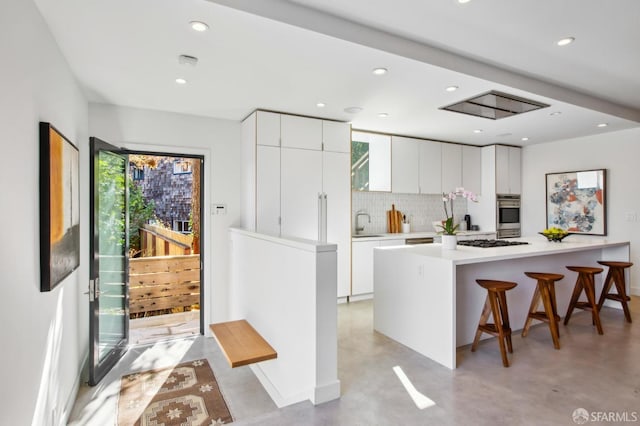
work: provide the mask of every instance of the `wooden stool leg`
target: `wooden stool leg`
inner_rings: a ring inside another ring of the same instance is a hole
[[[557,324],[553,306],[552,307],[551,293],[548,282],[543,282],[541,291],[542,295],[543,304],[549,321],[549,326],[555,348],[560,349],[558,328],[558,324]]]
[[[506,351],[505,342],[505,337],[503,328],[501,323],[502,323],[497,297],[494,292],[489,292],[489,298],[491,305],[491,309],[494,320],[495,326],[498,332],[498,336],[501,354],[504,367],[508,367],[509,364]]]
[[[565,316],[564,323],[565,327],[567,325],[577,302],[581,293],[583,288],[582,277],[583,276],[579,275],[571,297],[570,302],[568,306],[567,312]]]
[[[489,299],[489,294],[487,294],[484,307],[480,317],[479,323],[474,340],[471,349],[472,353],[475,351],[479,342],[482,331],[479,326],[486,325],[488,318],[491,313],[491,307]]]
[[[616,268],[614,279],[617,291],[621,301],[626,320],[630,323],[632,322],[629,308],[627,302],[628,299],[626,293],[624,272],[624,268]]]
[[[595,298],[595,290],[594,275],[589,275],[584,277],[583,281],[585,285],[585,290],[588,301],[591,306],[592,316],[592,320],[595,324],[597,328],[599,334],[602,335],[603,331],[601,323],[599,316],[599,312]]]
[[[560,319],[557,312],[556,294],[555,289],[555,282],[553,281],[549,281],[548,283],[549,289],[552,308],[553,313],[554,315],[556,326],[557,334],[558,338],[560,337],[560,333],[559,322]]]
[[[536,311],[540,298],[540,284],[538,283],[535,288],[530,307],[529,314],[530,314]],[[532,319],[529,315],[525,322],[522,333],[522,337],[527,337],[528,332],[531,325]]]
[[[507,344],[507,346],[509,353],[513,353],[512,341],[511,336],[511,331],[509,319],[508,312],[506,297],[506,293],[503,292],[498,293],[500,308],[501,315],[503,327],[505,333]]]
[[[602,307],[608,293],[610,289],[612,284],[613,272],[611,268],[610,268],[607,274],[603,287],[599,300],[598,305],[598,310],[600,311]]]

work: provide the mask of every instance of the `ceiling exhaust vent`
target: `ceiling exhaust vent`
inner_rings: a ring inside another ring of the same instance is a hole
[[[528,112],[543,108],[549,107],[549,105],[497,91],[490,91],[490,92],[482,94],[454,104],[440,108],[441,109],[495,120]]]

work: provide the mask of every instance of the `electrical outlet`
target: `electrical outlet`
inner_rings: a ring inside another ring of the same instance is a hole
[[[635,212],[626,212],[625,216],[625,220],[628,222],[637,222],[637,213]]]

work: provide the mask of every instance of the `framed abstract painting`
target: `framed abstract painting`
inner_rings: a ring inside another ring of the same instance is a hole
[[[79,266],[80,253],[79,220],[80,213],[79,200],[79,152],[76,146],[49,123],[40,122],[40,253],[41,291],[50,291]]]
[[[606,235],[606,170],[602,169],[546,174],[546,214],[547,228],[555,227],[563,229],[570,233],[596,235]]]

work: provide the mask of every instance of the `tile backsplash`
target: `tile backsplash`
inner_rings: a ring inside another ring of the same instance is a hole
[[[385,192],[368,192],[352,191],[352,229],[354,234],[356,229],[356,212],[368,213],[372,219],[369,224],[366,217],[360,217],[360,223],[364,225],[364,233],[387,233],[387,223],[386,212],[392,208],[392,204],[406,216],[410,223],[412,232],[433,231],[432,221],[443,220],[445,217],[442,196],[435,194],[397,194]],[[467,199],[459,198],[453,201],[455,223],[459,223],[467,212]]]

